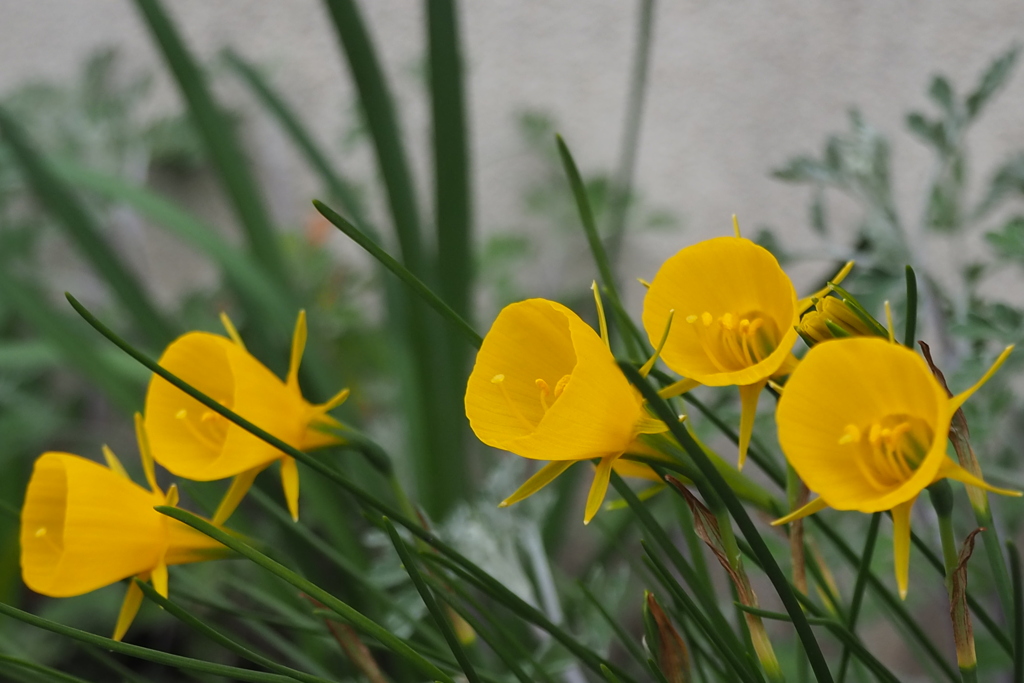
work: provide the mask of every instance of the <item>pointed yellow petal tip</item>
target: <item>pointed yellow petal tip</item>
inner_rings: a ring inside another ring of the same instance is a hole
[[[732,220],[735,237],[742,238],[739,224],[738,219],[736,214],[732,214]]]

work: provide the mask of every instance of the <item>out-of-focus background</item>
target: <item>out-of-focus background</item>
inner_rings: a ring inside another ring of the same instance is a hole
[[[1024,8],[1014,2],[856,3],[842,5],[791,1],[767,4],[672,2],[657,6],[635,177],[645,205],[663,214],[677,230],[643,235],[626,243],[626,271],[649,278],[667,249],[730,230],[729,217],[735,212],[747,230],[770,225],[783,244],[827,258],[826,243],[808,230],[807,189],[780,183],[769,174],[795,154],[817,152],[828,134],[845,129],[848,108],[858,107],[869,124],[890,135],[896,201],[915,234],[932,172],[930,149],[904,131],[907,110],[929,107],[926,86],[936,72],[967,89],[995,56],[1019,40]],[[526,197],[546,170],[536,151],[550,151],[549,139],[533,140],[526,115],[536,115],[568,139],[583,170],[612,173],[620,156],[637,20],[634,2],[466,2],[462,12],[473,174],[475,223],[482,235],[542,230],[541,222]],[[367,147],[353,140],[359,127],[354,93],[324,8],[318,2],[261,3],[182,0],[167,6],[197,57],[214,65],[226,46],[261,67],[346,172],[371,184],[375,173]],[[152,88],[138,105],[139,122],[181,110],[181,102],[139,17],[128,4],[98,0],[45,0],[30,3],[4,2],[0,34],[0,92],[9,93],[30,83],[75,84],[85,60],[103,48],[117,49],[116,79],[153,76]],[[424,205],[429,201],[429,107],[425,99],[426,41],[420,4],[389,0],[367,3],[364,9],[397,99],[402,127],[418,177],[417,192]],[[216,86],[224,104],[244,114],[245,142],[276,220],[294,228],[308,222],[318,182],[280,131],[235,81],[220,77]],[[971,192],[980,193],[986,175],[1024,142],[1019,112],[1024,104],[1024,77],[1013,80],[970,136]],[[154,274],[153,289],[164,299],[202,283],[190,270],[171,266],[160,248],[134,243],[133,260]],[[528,279],[534,294],[564,287],[565,271],[539,253]],[[228,230],[231,222],[216,196],[198,183],[182,198]],[[969,259],[933,240],[919,240],[923,258]],[[383,210],[379,192],[367,198],[378,216]],[[852,210],[840,201],[832,209],[845,219]],[[831,250],[846,242],[840,231]]]
[[[419,337],[397,321],[402,290],[392,287],[364,253],[317,214],[309,200],[322,198],[397,254],[395,205],[416,214],[427,246],[438,231],[435,168],[462,148],[436,148],[425,2],[378,0],[357,3],[381,65],[412,176],[411,197],[377,161],[382,139],[363,115],[352,68],[368,64],[344,53],[329,3],[168,0],[164,7],[223,112],[242,153],[217,148],[217,136],[181,95],[183,76],[172,72],[138,3],[97,0],[0,1],[0,454],[0,597],[98,632],[112,624],[120,592],[47,602],[23,589],[17,567],[17,512],[32,461],[41,450],[62,448],[95,458],[107,442],[136,468],[129,415],[140,408],[147,374],[80,322],[61,296],[68,289],[133,342],[154,355],[180,331],[218,328],[217,312],[229,311],[256,353],[280,373],[296,307],[310,310],[311,340],[303,383],[312,399],[323,400],[341,385],[354,388],[343,417],[384,443],[428,514],[518,590],[539,596],[537,565],[606,590],[609,601],[637,597],[620,552],[629,524],[604,513],[584,532],[576,533],[584,481],[567,477],[559,490],[496,516],[494,506],[529,474],[518,459],[481,448],[461,416],[461,391],[472,353],[437,323]],[[448,201],[470,209],[467,263],[423,277],[444,291],[454,271],[454,304],[483,333],[504,303],[531,296],[555,297],[591,317],[590,281],[597,276],[553,138],[560,132],[576,157],[630,315],[639,318],[643,286],[667,255],[697,240],[730,233],[735,213],[744,233],[775,252],[803,294],[818,286],[850,257],[859,263],[847,285],[879,318],[886,299],[902,319],[905,264],[916,267],[921,289],[919,337],[929,340],[954,389],[964,388],[1003,345],[1024,339],[1024,79],[1014,50],[1024,35],[1024,6],[1016,2],[774,3],[531,0],[458,4],[468,149],[468,198],[448,186]],[[988,480],[1019,486],[1020,362],[1015,360],[966,407]],[[311,478],[302,519],[391,589],[399,581],[395,557],[382,558],[354,507]],[[29,650],[42,661],[81,663],[52,640],[0,632],[0,650]],[[944,598],[939,585],[914,596],[915,616],[942,635]],[[213,601],[218,575],[186,572],[185,597]],[[884,627],[871,642],[910,676],[924,669],[903,651],[886,652]],[[185,502],[199,509],[217,499],[217,485],[187,485]],[[248,502],[246,520],[274,547],[266,510]],[[311,576],[325,571],[291,540],[278,544]],[[727,418],[737,411],[732,393],[699,394]],[[277,231],[269,263],[253,245],[261,225]],[[1001,502],[1008,538],[1020,534],[1020,505]],[[373,480],[359,460],[337,456],[352,478]],[[772,418],[764,411],[757,437],[774,450]],[[275,481],[258,481],[264,507],[280,497]],[[142,637],[164,638],[146,629],[160,617],[152,609],[139,620]],[[256,193],[245,199],[244,165],[254,172]],[[594,608],[580,599],[567,611],[583,620]],[[971,587],[991,588],[980,571]],[[266,605],[251,593],[237,603]]]

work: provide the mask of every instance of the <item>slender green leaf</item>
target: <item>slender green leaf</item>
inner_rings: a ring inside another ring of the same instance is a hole
[[[911,266],[907,264],[906,269],[906,316],[904,340],[904,345],[912,349],[914,348],[916,332],[918,298],[917,283],[915,272]]]
[[[98,275],[106,281],[116,298],[133,317],[151,344],[163,345],[175,336],[175,325],[163,317],[136,276],[124,263],[108,242],[93,215],[73,192],[65,185],[11,117],[0,108],[0,132],[8,144],[26,179],[42,206],[53,215]]]
[[[37,673],[45,677],[49,681],[55,681],[59,683],[91,683],[83,679],[57,670],[43,665],[34,663],[30,661],[0,653],[0,663],[4,663],[16,667]]]
[[[293,679],[280,675],[253,671],[205,661],[117,641],[48,620],[18,609],[4,603],[0,603],[0,615],[6,616],[32,626],[81,642],[97,646],[109,651],[184,670],[223,676],[230,680],[258,683],[290,683]]]
[[[232,640],[207,624],[177,604],[162,596],[147,582],[133,579],[147,598],[198,633],[239,656],[268,670],[305,683],[333,683],[326,679],[284,666]]]
[[[847,621],[847,627],[851,632],[855,632],[857,620],[867,582],[881,520],[881,513],[875,512],[872,516],[860,561]],[[839,671],[837,678],[838,683],[843,683],[850,658],[851,651],[849,647],[844,645]]]
[[[399,557],[405,570],[445,639],[451,651],[466,677],[470,683],[480,683],[480,679],[461,644],[447,616],[441,609],[429,588],[426,584],[414,558],[391,521],[385,517],[383,521],[384,526]]]
[[[576,583],[586,599],[598,612],[615,634],[625,649],[641,667],[645,666],[647,658],[633,638],[628,634],[621,623],[612,616],[601,602],[590,590],[582,580]]]
[[[476,349],[482,344],[482,337],[474,330],[470,324],[437,295],[412,272],[392,257],[371,239],[339,214],[318,200],[313,200],[314,207],[330,222],[370,254],[403,282],[418,296],[462,334]]]
[[[262,194],[252,175],[246,158],[236,138],[234,129],[211,95],[202,72],[191,55],[173,23],[158,0],[136,0],[135,3],[169,67],[188,106],[193,123],[205,146],[246,235],[253,254],[280,286],[288,286],[287,271]]]
[[[656,390],[646,381],[632,365],[626,362],[619,362],[620,367],[632,384],[638,388],[658,418],[664,422],[678,441],[689,454],[708,482],[725,505],[757,557],[787,611],[791,615],[799,638],[805,649],[813,671],[819,683],[832,683],[833,679],[820,648],[803,611],[784,574],[757,530],[744,507],[704,452],[680,423],[668,403],[659,397]]]
[[[34,329],[40,338],[47,340],[65,359],[92,382],[119,408],[127,413],[137,410],[139,397],[137,391],[121,368],[108,357],[98,351],[95,345],[81,341],[83,329],[76,321],[57,311],[42,293],[29,285],[16,280],[0,268],[0,298],[20,314]]]
[[[355,188],[337,169],[300,120],[298,115],[271,86],[258,69],[229,47],[223,54],[226,62],[250,88],[271,115],[277,120],[314,171],[319,175],[327,191],[363,229],[373,234]]]
[[[283,327],[291,324],[293,316],[292,306],[278,288],[271,283],[260,265],[232,246],[218,234],[217,229],[146,188],[133,185],[114,176],[109,176],[81,166],[70,160],[54,160],[53,165],[54,171],[69,184],[94,192],[108,199],[124,203],[155,224],[164,228],[208,257],[222,269],[233,287],[245,301],[255,301],[262,316],[270,316],[268,327]]]
[[[1007,541],[1007,550],[1009,558],[1013,589],[1013,631],[1014,635],[1013,652],[1013,683],[1024,683],[1024,580],[1022,574],[1020,555],[1016,545],[1011,541]]]
[[[156,510],[192,527],[217,541],[322,603],[359,631],[374,638],[390,650],[427,675],[447,683],[454,683],[450,677],[425,659],[404,641],[361,613],[316,585],[258,551],[235,536],[182,509],[168,506],[156,506]]]
[[[354,0],[326,0],[326,5],[342,46],[362,107],[365,121],[373,141],[379,167],[387,190],[389,206],[405,266],[417,276],[429,278],[429,268],[420,233],[420,223],[412,178],[408,164],[391,95],[374,46],[368,33],[361,14]]]

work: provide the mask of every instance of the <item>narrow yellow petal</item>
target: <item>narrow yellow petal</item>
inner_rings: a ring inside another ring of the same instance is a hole
[[[737,216],[736,214],[732,214],[732,220],[735,238],[742,238],[742,236]]]
[[[659,419],[645,413],[641,415],[636,424],[634,429],[637,434],[659,434],[668,431],[668,426]]]
[[[702,384],[694,379],[685,378],[659,390],[658,395],[662,398],[667,399],[682,395]]]
[[[802,313],[808,309],[814,303],[813,299],[820,299],[826,296],[832,290],[827,286],[810,295],[799,300],[797,307],[798,312]],[[829,282],[832,284],[840,284],[851,271],[856,262],[852,260],[847,262],[833,278]]]
[[[286,456],[281,459],[281,477],[284,494],[289,511],[293,521],[297,522],[299,518],[299,511],[298,507],[299,497],[299,473],[295,459],[289,456]]]
[[[584,521],[584,524],[589,524],[602,505],[606,494],[610,479],[613,464],[618,455],[606,456],[602,458],[596,468],[594,478],[587,498]]]
[[[110,448],[105,443],[101,449],[105,459],[106,463],[110,470],[122,477],[130,481],[131,479],[123,465]]]
[[[265,469],[265,466],[259,466],[238,474],[234,477],[224,497],[221,501],[211,521],[215,525],[219,526],[225,523],[240,503],[252,485],[258,473]]]
[[[646,377],[654,367],[668,338],[675,312],[673,308],[669,313],[664,332],[652,356],[639,370],[641,377]]]
[[[895,343],[894,328],[893,318],[890,303],[887,299],[884,303],[884,307],[887,327],[888,336],[890,343]]]
[[[554,461],[545,465],[525,482],[512,494],[500,503],[498,507],[506,507],[518,502],[534,494],[550,483],[575,463],[577,461]]]
[[[742,470],[752,434],[758,401],[761,393],[766,384],[766,379],[754,384],[739,387],[741,406],[741,411],[739,435],[739,450],[738,469]]]
[[[911,536],[910,521],[911,509],[917,497],[892,508],[894,555],[894,562],[897,585],[901,599],[905,599],[908,591],[909,571],[910,541]]]
[[[950,399],[948,411],[951,417],[961,405],[984,384],[988,381],[1005,361],[1014,348],[1014,345],[1009,345],[1003,351],[984,375],[972,386],[968,389],[958,394]]]
[[[968,485],[974,486],[990,492],[1013,497],[1020,497],[1024,495],[1021,491],[996,487],[991,485],[948,458],[946,458],[943,462],[935,478],[936,481],[940,479],[947,478],[953,479]]]
[[[300,310],[296,323],[294,331],[290,357],[289,368],[287,376],[287,385],[291,388],[298,389],[298,373],[307,339],[307,327],[305,310]]]
[[[231,340],[238,346],[244,350],[246,348],[235,326],[225,311],[220,311],[219,318],[221,323]]]
[[[176,484],[172,484],[169,488],[166,495],[164,503],[166,506],[173,507],[177,506],[179,499],[179,492]]]
[[[808,502],[808,503],[787,515],[772,522],[771,525],[776,526],[784,525],[811,515],[828,507],[828,505],[822,498],[818,497]]]
[[[349,388],[344,388],[337,393],[326,402],[316,406],[317,411],[324,413],[326,413],[343,404],[347,399],[351,393]]]
[[[158,594],[165,598],[168,596],[168,572],[167,565],[163,560],[151,571],[151,581]]]
[[[134,580],[130,580],[127,591],[123,600],[112,638],[114,641],[121,641],[134,619],[141,605],[143,593]]]
[[[592,281],[591,288],[594,294],[595,301],[599,322],[600,335],[606,346],[610,351],[610,340],[604,308],[599,289],[597,285],[596,281]]]
[[[134,424],[140,457],[147,482],[154,493],[160,494],[160,489],[156,481],[154,461],[145,428],[144,420],[141,413],[137,412],[134,415]]]

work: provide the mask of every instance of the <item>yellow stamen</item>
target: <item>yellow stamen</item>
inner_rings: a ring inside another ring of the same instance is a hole
[[[208,448],[215,451],[219,451],[223,444],[223,434],[217,435],[221,437],[219,440],[213,435],[206,433],[211,428],[221,427],[221,431],[226,432],[227,427],[224,420],[215,421],[206,417],[212,414],[218,417],[220,416],[210,411],[204,411],[199,421],[201,425],[208,428],[202,431],[193,420],[189,419],[188,410],[182,409],[176,413],[176,418],[182,421],[187,431],[196,439]]]
[[[555,399],[561,396],[571,378],[571,375],[567,374],[560,378],[555,387],[554,394]]]
[[[549,405],[547,401],[547,396],[550,395],[550,388],[546,381],[540,378],[539,378],[534,381],[540,391],[540,401],[545,414],[549,408]]]
[[[508,406],[513,413],[522,423],[528,430],[533,431],[535,428],[523,415],[512,399],[504,385],[505,378],[504,374],[497,374],[490,381],[498,386]]]

